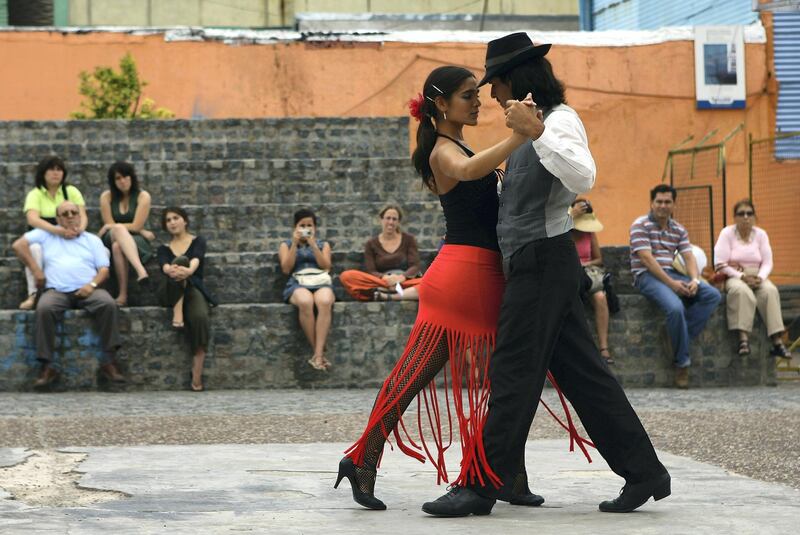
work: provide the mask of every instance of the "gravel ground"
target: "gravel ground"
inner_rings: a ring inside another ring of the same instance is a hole
[[[0,394],[0,447],[22,447],[40,449],[54,449],[72,446],[100,446],[158,444],[349,442],[360,434],[375,394],[373,390],[276,390],[272,391],[210,391],[198,395],[185,392],[25,394]],[[781,482],[800,490],[800,384],[782,384],[776,388],[746,388],[679,391],[669,389],[630,390],[628,394],[658,449],[717,465],[736,473],[767,481]],[[565,433],[541,410],[530,433],[532,439],[566,437]],[[545,401],[552,407],[559,406],[553,392],[545,391]],[[531,476],[535,477],[536,467],[530,467]]]

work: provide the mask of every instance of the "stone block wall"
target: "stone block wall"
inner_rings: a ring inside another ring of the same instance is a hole
[[[154,208],[147,223],[161,242],[168,238],[160,229],[160,208],[177,204],[188,210],[192,231],[208,238],[206,283],[222,304],[212,314],[213,335],[205,368],[208,388],[356,387],[378,385],[401,353],[416,314],[416,303],[357,303],[348,298],[335,278],[336,305],[327,356],[335,365],[328,373],[315,372],[306,362],[311,353],[297,323],[296,309],[280,301],[286,277],[279,271],[276,252],[280,242],[290,236],[292,212],[302,206],[315,208],[320,219],[320,235],[334,244],[334,273],[363,266],[363,242],[380,230],[376,214],[385,201],[399,202],[407,211],[402,228],[418,237],[424,267],[431,263],[445,226],[437,198],[422,188],[409,162],[407,118],[313,118],[241,120],[169,121],[0,122],[0,284],[0,391],[26,390],[34,376],[33,314],[15,310],[25,293],[21,266],[10,250],[11,242],[27,229],[21,209],[25,194],[32,187],[35,164],[45,154],[57,153],[67,161],[71,183],[78,185],[86,198],[92,231],[101,226],[97,205],[100,192],[106,188],[105,172],[112,161],[125,158],[136,165],[141,183],[153,196]],[[613,370],[624,385],[646,387],[671,386],[672,374],[661,314],[632,288],[627,247],[603,247],[605,266],[612,274],[624,310],[611,320],[610,339],[617,364]],[[131,282],[129,305],[121,311],[124,346],[118,357],[132,383],[124,388],[145,390],[180,389],[188,386],[190,358],[181,334],[170,330],[168,310],[158,308],[154,288],[141,289]],[[717,311],[693,350],[692,386],[772,384],[775,379],[762,326],[757,323],[752,356],[744,360],[734,355],[735,339],[726,329],[723,310]],[[96,377],[97,338],[83,312],[67,313],[58,337],[64,374],[58,388],[83,389],[106,387]],[[798,315],[800,291],[790,292],[783,306],[792,318]],[[157,266],[152,260],[147,269],[158,280]]]
[[[212,311],[212,338],[206,361],[205,384],[212,389],[372,387],[379,385],[401,355],[416,314],[417,304],[413,302],[383,303],[344,302],[335,304],[327,355],[334,365],[328,372],[316,372],[305,362],[311,355],[298,325],[296,309],[284,304],[241,304],[220,306]],[[171,329],[168,310],[152,307],[131,307],[122,310],[121,327],[124,345],[119,354],[120,366],[130,378],[129,390],[171,390],[188,388],[191,360],[183,335]],[[663,328],[663,315],[640,295],[621,296],[622,311],[611,320],[610,344],[617,363],[611,369],[625,387],[670,387],[673,380],[673,369]],[[712,317],[708,327],[692,346],[691,387],[775,384],[774,362],[767,355],[769,347],[762,325],[758,321],[751,341],[753,354],[744,359],[735,354],[736,339],[726,328],[723,308]],[[83,312],[68,312],[58,336],[58,360],[64,371],[56,389],[91,389],[108,387],[97,376],[98,337],[92,332],[91,321]],[[0,391],[27,390],[35,375],[35,352],[33,344],[34,313],[7,310],[0,313]]]

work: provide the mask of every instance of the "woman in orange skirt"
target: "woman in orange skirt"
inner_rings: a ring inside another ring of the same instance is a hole
[[[365,243],[364,258],[366,271],[354,270],[346,270],[340,274],[339,279],[348,294],[361,301],[418,300],[418,293],[416,287],[421,281],[420,275],[421,267],[416,239],[410,234],[401,231],[400,227],[404,214],[398,205],[389,204],[382,208],[379,214],[382,229],[380,233]]]
[[[445,244],[417,287],[420,301],[418,315],[403,354],[381,388],[363,434],[347,451],[340,463],[336,487],[346,476],[351,484],[354,501],[370,509],[386,509],[385,504],[374,496],[376,469],[389,433],[393,433],[398,447],[405,453],[422,461],[427,457],[437,469],[438,481],[450,481],[443,457],[453,438],[443,432],[434,378],[443,367],[445,384],[450,380],[461,445],[462,462],[455,484],[478,481],[483,484],[499,482],[487,464],[482,445],[482,428],[486,418],[489,387],[487,369],[493,348],[504,283],[496,232],[498,201],[496,190],[499,172],[494,169],[527,139],[515,133],[492,147],[475,154],[463,142],[462,131],[463,125],[476,125],[480,104],[475,76],[465,68],[447,66],[435,69],[428,77],[421,94],[409,103],[414,117],[420,121],[413,161],[426,186],[439,196],[446,222]],[[418,439],[412,439],[400,417],[415,396],[418,400]],[[529,492],[526,479],[516,496],[521,504],[539,505],[541,498]],[[435,445],[430,447],[422,437],[423,416],[429,423]],[[485,482],[479,467],[493,480]]]

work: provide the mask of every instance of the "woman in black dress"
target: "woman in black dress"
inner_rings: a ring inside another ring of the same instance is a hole
[[[166,306],[171,307],[173,311],[172,327],[177,330],[186,330],[193,356],[191,389],[198,392],[203,390],[202,373],[209,340],[210,327],[209,308],[217,305],[217,301],[212,297],[203,284],[204,259],[206,250],[206,240],[201,236],[194,236],[188,232],[189,219],[187,214],[181,207],[166,207],[162,214],[162,228],[171,235],[170,243],[158,247],[157,258],[162,271],[167,277],[163,296]]]

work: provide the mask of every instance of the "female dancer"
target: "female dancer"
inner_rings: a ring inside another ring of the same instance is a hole
[[[483,483],[480,467],[491,475],[483,454],[481,429],[486,417],[488,394],[487,365],[493,346],[504,283],[496,231],[498,204],[496,191],[498,176],[495,168],[527,139],[515,133],[494,146],[475,154],[463,143],[462,130],[465,125],[476,126],[480,103],[476,79],[469,70],[448,66],[435,69],[428,77],[418,98],[410,102],[412,114],[420,122],[413,162],[425,185],[439,196],[446,222],[445,244],[418,287],[420,305],[417,318],[402,356],[380,390],[364,433],[347,451],[340,463],[336,488],[344,477],[349,478],[355,502],[371,509],[386,509],[385,504],[374,496],[376,468],[389,432],[393,431],[399,449],[423,462],[425,453],[437,469],[439,480],[448,481],[443,455],[448,446],[440,431],[434,378],[449,360],[454,402],[460,432],[462,454],[461,471],[455,483],[478,480]],[[421,391],[437,446],[433,453],[421,439],[422,449],[408,435],[400,417],[409,404]],[[462,381],[466,381],[468,406],[464,406],[462,398]],[[399,438],[398,421],[409,441],[408,446]],[[532,496],[525,485],[523,494]]]

